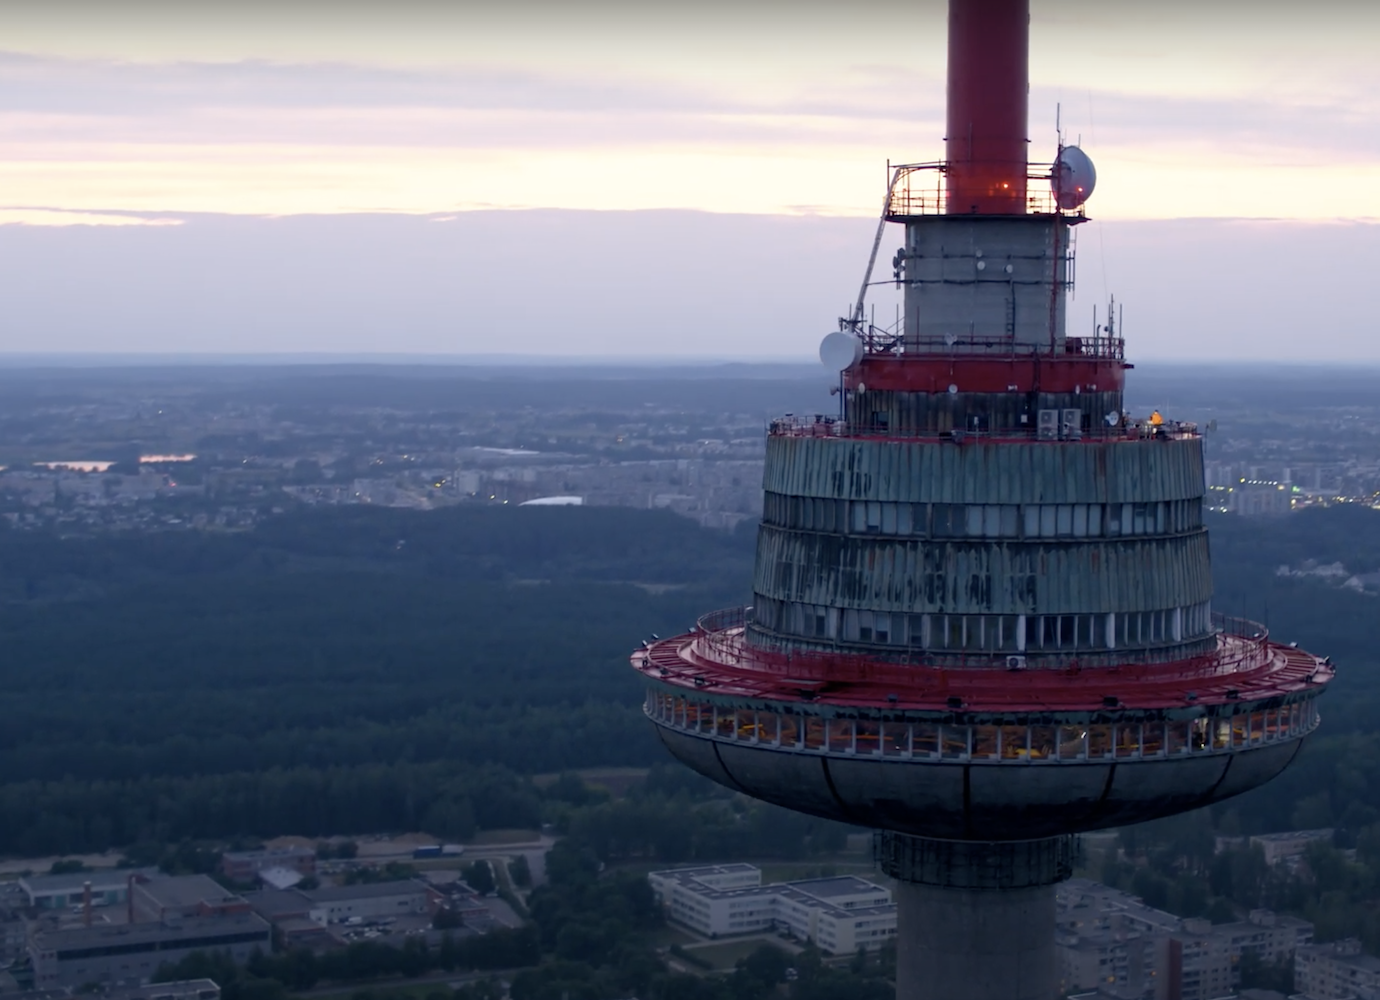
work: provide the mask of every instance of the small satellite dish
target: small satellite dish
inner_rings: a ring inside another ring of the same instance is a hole
[[[1069,146],[1062,149],[1051,171],[1051,186],[1060,209],[1069,210],[1077,208],[1086,202],[1093,192],[1096,181],[1096,171],[1090,158],[1078,146]]]
[[[866,392],[866,386],[863,382],[858,382],[855,388],[855,392],[860,393]]]
[[[1109,411],[1104,418],[1104,422],[1109,426],[1115,426],[1121,417],[1118,411]]]
[[[946,345],[951,347],[955,345],[957,341],[957,336],[950,332],[944,335],[944,341]]]
[[[858,363],[863,355],[863,345],[856,336],[840,331],[830,333],[823,338],[819,348],[819,354],[821,361],[828,370],[841,372]]]
[[[950,384],[947,391],[950,395],[954,395],[958,393],[958,388],[956,384]]]

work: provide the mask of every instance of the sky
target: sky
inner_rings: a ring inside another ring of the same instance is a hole
[[[889,162],[929,161],[942,155],[945,5],[933,2],[462,2],[301,2],[0,0],[0,352],[274,350],[478,353],[498,340],[538,354],[570,342],[570,353],[806,357],[858,285]],[[1142,349],[1151,357],[1191,348],[1221,356],[1380,360],[1367,274],[1380,260],[1380,3],[1213,0],[1032,0],[1031,159],[1053,157],[1056,121],[1095,158],[1099,179],[1080,238],[1080,310],[1116,291],[1129,308],[1158,318],[1168,289],[1183,305]],[[412,317],[403,329],[342,308],[360,294],[288,256],[290,252],[398,274],[375,289],[379,312]],[[607,305],[563,314],[564,333],[554,338],[534,297],[538,272],[564,286],[573,272],[586,275],[564,301]],[[673,244],[678,267],[704,276],[658,300],[666,275],[639,275],[644,255]],[[578,244],[624,248],[605,259],[637,265],[569,269]],[[682,328],[666,318],[693,300],[696,315],[724,317],[710,329]],[[224,262],[246,260],[273,285],[273,295]],[[1213,341],[1181,336],[1209,313],[1217,317]],[[508,242],[530,247],[526,262],[498,267]],[[1222,328],[1223,315],[1257,315],[1265,326]],[[426,249],[443,256],[408,270],[390,267]],[[647,303],[641,326],[612,303]],[[420,273],[436,274],[441,287],[419,287]],[[763,318],[735,329],[733,315]]]

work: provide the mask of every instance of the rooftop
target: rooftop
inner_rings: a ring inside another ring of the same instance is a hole
[[[35,933],[35,940],[41,947],[54,950],[66,950],[123,945],[132,945],[193,940],[210,936],[242,932],[269,933],[270,924],[253,912],[190,918],[175,923],[157,922],[100,926],[41,929]]]
[[[161,873],[155,868],[135,869],[102,869],[73,873],[25,876],[19,879],[19,885],[31,895],[80,891],[87,881],[91,883],[93,891],[104,891],[126,887],[129,877],[137,875],[145,879],[154,880],[161,878]]]
[[[169,908],[195,907],[203,903],[223,905],[229,903],[244,902],[244,898],[227,890],[207,875],[186,876],[156,879],[139,885],[139,890],[161,906]]]
[[[314,904],[339,902],[348,900],[386,897],[414,893],[425,893],[428,887],[417,880],[406,879],[393,881],[345,886],[333,886],[304,891],[300,893]]]
[[[827,899],[877,891],[881,887],[856,876],[837,877],[798,881],[787,883],[791,887],[820,899]]]

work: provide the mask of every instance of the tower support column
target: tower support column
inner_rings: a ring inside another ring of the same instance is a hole
[[[883,871],[897,880],[897,1000],[1056,1000],[1059,981],[1055,943],[1055,885],[1071,876],[1075,840],[1069,836],[1027,841],[993,842],[944,841],[886,832],[879,836],[879,861]]]

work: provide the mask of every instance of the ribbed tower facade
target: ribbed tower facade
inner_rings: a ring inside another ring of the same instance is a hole
[[[649,644],[632,658],[648,685],[647,711],[672,754],[730,788],[794,809],[878,829],[881,866],[898,880],[898,998],[1051,999],[1059,993],[1054,943],[1054,886],[1072,872],[1075,833],[1188,811],[1256,787],[1286,768],[1318,721],[1314,701],[1332,675],[1330,662],[1270,640],[1262,627],[1213,614],[1201,439],[1192,425],[1126,415],[1124,346],[1111,324],[1090,338],[1067,335],[1064,308],[1072,277],[1072,236],[1091,186],[1085,157],[1068,149],[1043,168],[1026,163],[1028,0],[950,0],[948,158],[895,169],[884,219],[905,233],[891,266],[905,291],[903,324],[889,331],[862,324],[860,310],[841,325],[856,349],[840,372],[841,414],[775,421],[769,433],[752,607],[708,614],[691,633]]]

